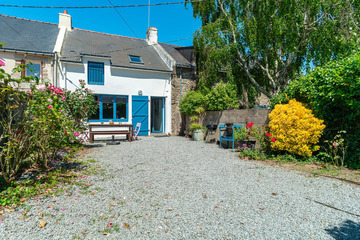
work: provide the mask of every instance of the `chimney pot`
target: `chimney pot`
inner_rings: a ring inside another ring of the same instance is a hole
[[[64,10],[63,12],[64,14],[68,14],[67,10]]]

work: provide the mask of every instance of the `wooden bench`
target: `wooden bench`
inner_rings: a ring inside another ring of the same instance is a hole
[[[126,135],[129,142],[131,142],[133,137],[133,125],[131,124],[90,124],[89,127],[89,134],[90,134],[89,138],[90,143],[93,143],[94,141],[94,136],[97,135]],[[107,129],[116,128],[128,128],[128,130],[103,130],[107,128]],[[97,130],[94,130],[94,127],[98,128],[97,129]],[[99,129],[103,128],[104,129],[100,130]]]

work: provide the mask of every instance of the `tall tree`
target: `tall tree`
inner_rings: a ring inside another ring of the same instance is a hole
[[[195,0],[186,0],[188,4],[192,4],[194,17],[201,18],[202,26],[195,34],[194,45],[199,57],[200,78],[206,86],[211,86],[217,81],[219,70],[226,70],[229,79],[237,84],[240,89],[247,90],[253,88],[271,98],[297,74],[309,69],[312,65],[316,66],[354,50],[358,44],[359,22],[358,14],[359,0],[207,0],[203,1]]]

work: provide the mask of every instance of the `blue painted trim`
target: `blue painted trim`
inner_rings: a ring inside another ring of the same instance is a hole
[[[88,119],[88,122],[109,122],[110,120],[113,122],[127,122],[129,118],[129,111],[128,96],[124,95],[107,95],[101,94],[103,95],[97,95],[99,98],[100,105],[99,108],[99,114],[100,118],[98,119]],[[103,116],[103,99],[102,101],[103,96],[108,97],[113,97],[113,118],[111,119],[104,119]],[[116,119],[116,97],[122,97],[126,98],[126,118],[124,119]]]
[[[149,103],[151,102],[151,98],[149,96],[145,96],[133,95],[132,98],[132,123],[135,127],[137,123],[141,122],[141,128],[139,132],[139,136],[145,136],[149,135],[150,128],[149,127]],[[142,112],[142,114],[138,113]]]
[[[165,125],[165,98],[163,97],[152,97],[151,100],[152,109],[151,114],[152,125],[152,129],[151,129],[153,133],[164,133]],[[161,109],[162,115],[162,119],[161,130],[159,131],[155,131],[153,125],[154,127],[154,112],[153,114],[154,106],[153,108],[154,103],[153,100],[161,100],[161,105],[162,111]]]
[[[104,85],[104,63],[100,62],[88,62],[88,81],[87,81],[89,85]]]
[[[235,139],[234,132],[235,128],[240,128],[243,126],[241,125],[233,125],[233,133],[231,134],[227,134],[226,136],[222,137],[221,134],[222,131],[226,131],[226,125],[219,125],[219,144],[220,148],[222,147],[222,143],[220,142],[225,141],[232,142],[232,149],[234,149],[234,145]]]

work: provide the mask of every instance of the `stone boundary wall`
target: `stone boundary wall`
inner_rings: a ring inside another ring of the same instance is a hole
[[[216,111],[212,111],[206,112],[204,117],[203,126],[211,124],[222,125],[220,124],[231,123],[246,126],[247,123],[254,122],[254,125],[258,126],[262,126],[264,124],[269,124],[268,114],[272,111],[267,109],[242,109],[240,110],[234,110]],[[185,131],[186,135],[191,135],[189,130],[190,122],[190,116],[186,116],[186,126]],[[217,142],[219,138],[219,131],[217,127],[216,132],[211,134],[213,139],[215,136]]]

